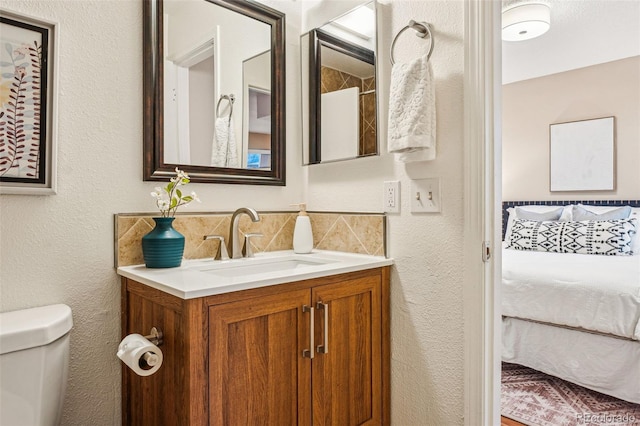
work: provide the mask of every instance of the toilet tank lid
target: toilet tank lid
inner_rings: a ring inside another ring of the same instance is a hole
[[[69,332],[73,324],[71,310],[69,306],[61,304],[45,306],[0,313],[0,354],[12,352],[45,345],[51,343]]]

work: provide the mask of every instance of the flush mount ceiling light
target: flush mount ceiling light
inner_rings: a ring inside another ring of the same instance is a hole
[[[519,41],[531,39],[539,36],[547,32],[550,27],[550,9],[547,4],[539,3],[519,3],[505,9],[502,13],[502,39],[505,41]]]
[[[334,25],[345,31],[347,31],[365,40],[370,40],[375,35],[375,13],[373,8],[373,2],[370,3],[357,8],[346,14],[330,22]]]

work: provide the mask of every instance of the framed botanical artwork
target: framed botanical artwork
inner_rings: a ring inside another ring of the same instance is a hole
[[[615,117],[605,117],[603,118],[591,119],[550,125],[550,191],[608,191],[615,190]]]
[[[57,87],[56,52],[57,24],[47,21],[0,9],[0,194],[56,194],[56,93]]]

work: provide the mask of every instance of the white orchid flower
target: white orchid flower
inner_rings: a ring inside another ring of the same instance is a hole
[[[156,203],[163,217],[173,217],[175,214],[179,206],[187,204],[194,200],[200,202],[200,200],[195,192],[191,192],[191,196],[183,196],[181,191],[177,187],[188,184],[190,181],[189,175],[177,167],[175,168],[176,176],[170,178],[170,184],[163,188],[157,186],[150,195],[156,199]]]

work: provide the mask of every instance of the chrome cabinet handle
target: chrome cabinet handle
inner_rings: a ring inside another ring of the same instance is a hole
[[[313,359],[314,357],[314,345],[315,347],[314,338],[314,332],[315,334],[314,326],[314,317],[315,313],[314,308],[303,304],[303,313],[310,312],[310,344],[309,349],[304,349],[301,356]]]
[[[323,331],[324,339],[323,345],[320,345],[316,347],[318,353],[327,354],[328,352],[328,348],[329,322],[329,305],[318,301],[315,307],[319,310],[323,310],[324,320],[324,327]]]

